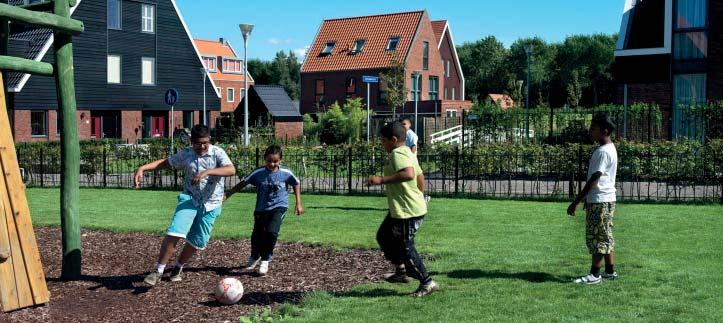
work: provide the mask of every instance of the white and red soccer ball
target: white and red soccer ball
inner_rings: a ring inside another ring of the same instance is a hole
[[[234,278],[228,277],[219,281],[215,291],[215,296],[217,300],[221,303],[229,305],[237,303],[241,299],[243,295],[244,289],[242,283],[238,280]]]

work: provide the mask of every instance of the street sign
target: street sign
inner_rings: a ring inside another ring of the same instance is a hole
[[[378,83],[379,81],[379,77],[373,76],[362,76],[363,82],[366,83]]]
[[[165,94],[164,98],[167,105],[172,106],[177,102],[179,98],[179,94],[177,90],[173,89],[168,89]]]

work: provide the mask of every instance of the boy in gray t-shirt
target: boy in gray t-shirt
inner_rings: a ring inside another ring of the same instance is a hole
[[[591,136],[600,146],[596,148],[591,157],[585,186],[568,208],[567,213],[573,217],[578,204],[586,198],[585,208],[586,212],[586,243],[589,251],[592,256],[592,263],[590,273],[574,280],[575,283],[590,284],[596,284],[601,282],[603,277],[612,280],[617,279],[617,274],[614,269],[614,259],[613,216],[616,204],[616,193],[615,182],[618,159],[616,149],[610,137],[616,127],[606,115],[597,115],[592,120],[590,130]],[[603,258],[605,262],[605,273],[599,274]]]

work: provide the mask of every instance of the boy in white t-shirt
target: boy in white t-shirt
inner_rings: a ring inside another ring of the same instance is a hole
[[[586,185],[567,209],[567,214],[574,217],[577,205],[587,197],[585,205],[586,213],[586,242],[588,249],[592,256],[592,266],[588,275],[575,279],[574,283],[589,284],[596,284],[601,282],[603,278],[613,280],[618,277],[614,269],[614,257],[613,218],[616,202],[616,192],[615,183],[618,160],[615,146],[610,137],[615,128],[614,123],[605,115],[595,115],[592,120],[590,130],[593,140],[600,145],[593,153],[590,160]],[[603,259],[605,260],[605,270],[601,276],[600,269]]]

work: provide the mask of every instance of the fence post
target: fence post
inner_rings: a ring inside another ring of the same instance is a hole
[[[174,189],[177,189],[178,187],[178,171],[175,167],[173,176],[174,180],[173,185]],[[176,147],[172,147],[173,154],[176,154],[177,152],[177,151]]]
[[[348,149],[348,193],[351,194],[352,192],[352,149],[350,146]]]
[[[103,180],[103,187],[106,188],[107,186],[107,148],[104,144],[103,147],[103,152],[102,156],[103,160],[102,162]]]
[[[465,111],[467,110],[462,110],[462,118],[461,122],[462,128],[462,137],[460,141],[460,143],[464,148],[465,139],[466,135],[465,137],[465,121],[466,117],[465,116]]]
[[[582,190],[582,185],[580,185],[579,180],[579,176],[584,173],[583,172],[583,156],[582,145],[578,145],[578,170],[577,174],[578,180],[577,191],[576,195],[579,194]]]
[[[652,143],[652,135],[651,137],[652,129],[652,105],[649,104],[647,107],[648,107],[648,142],[649,144]]]
[[[459,150],[459,146],[456,146],[455,149],[455,195],[457,195],[459,191],[459,159],[460,155]]]
[[[44,159],[44,152],[42,147],[41,145],[40,152],[40,183],[41,187],[44,187],[44,178],[45,174]]]
[[[337,180],[337,172],[338,166],[336,162],[336,155],[333,151],[332,153],[332,157],[333,171],[332,192],[336,192]]]

